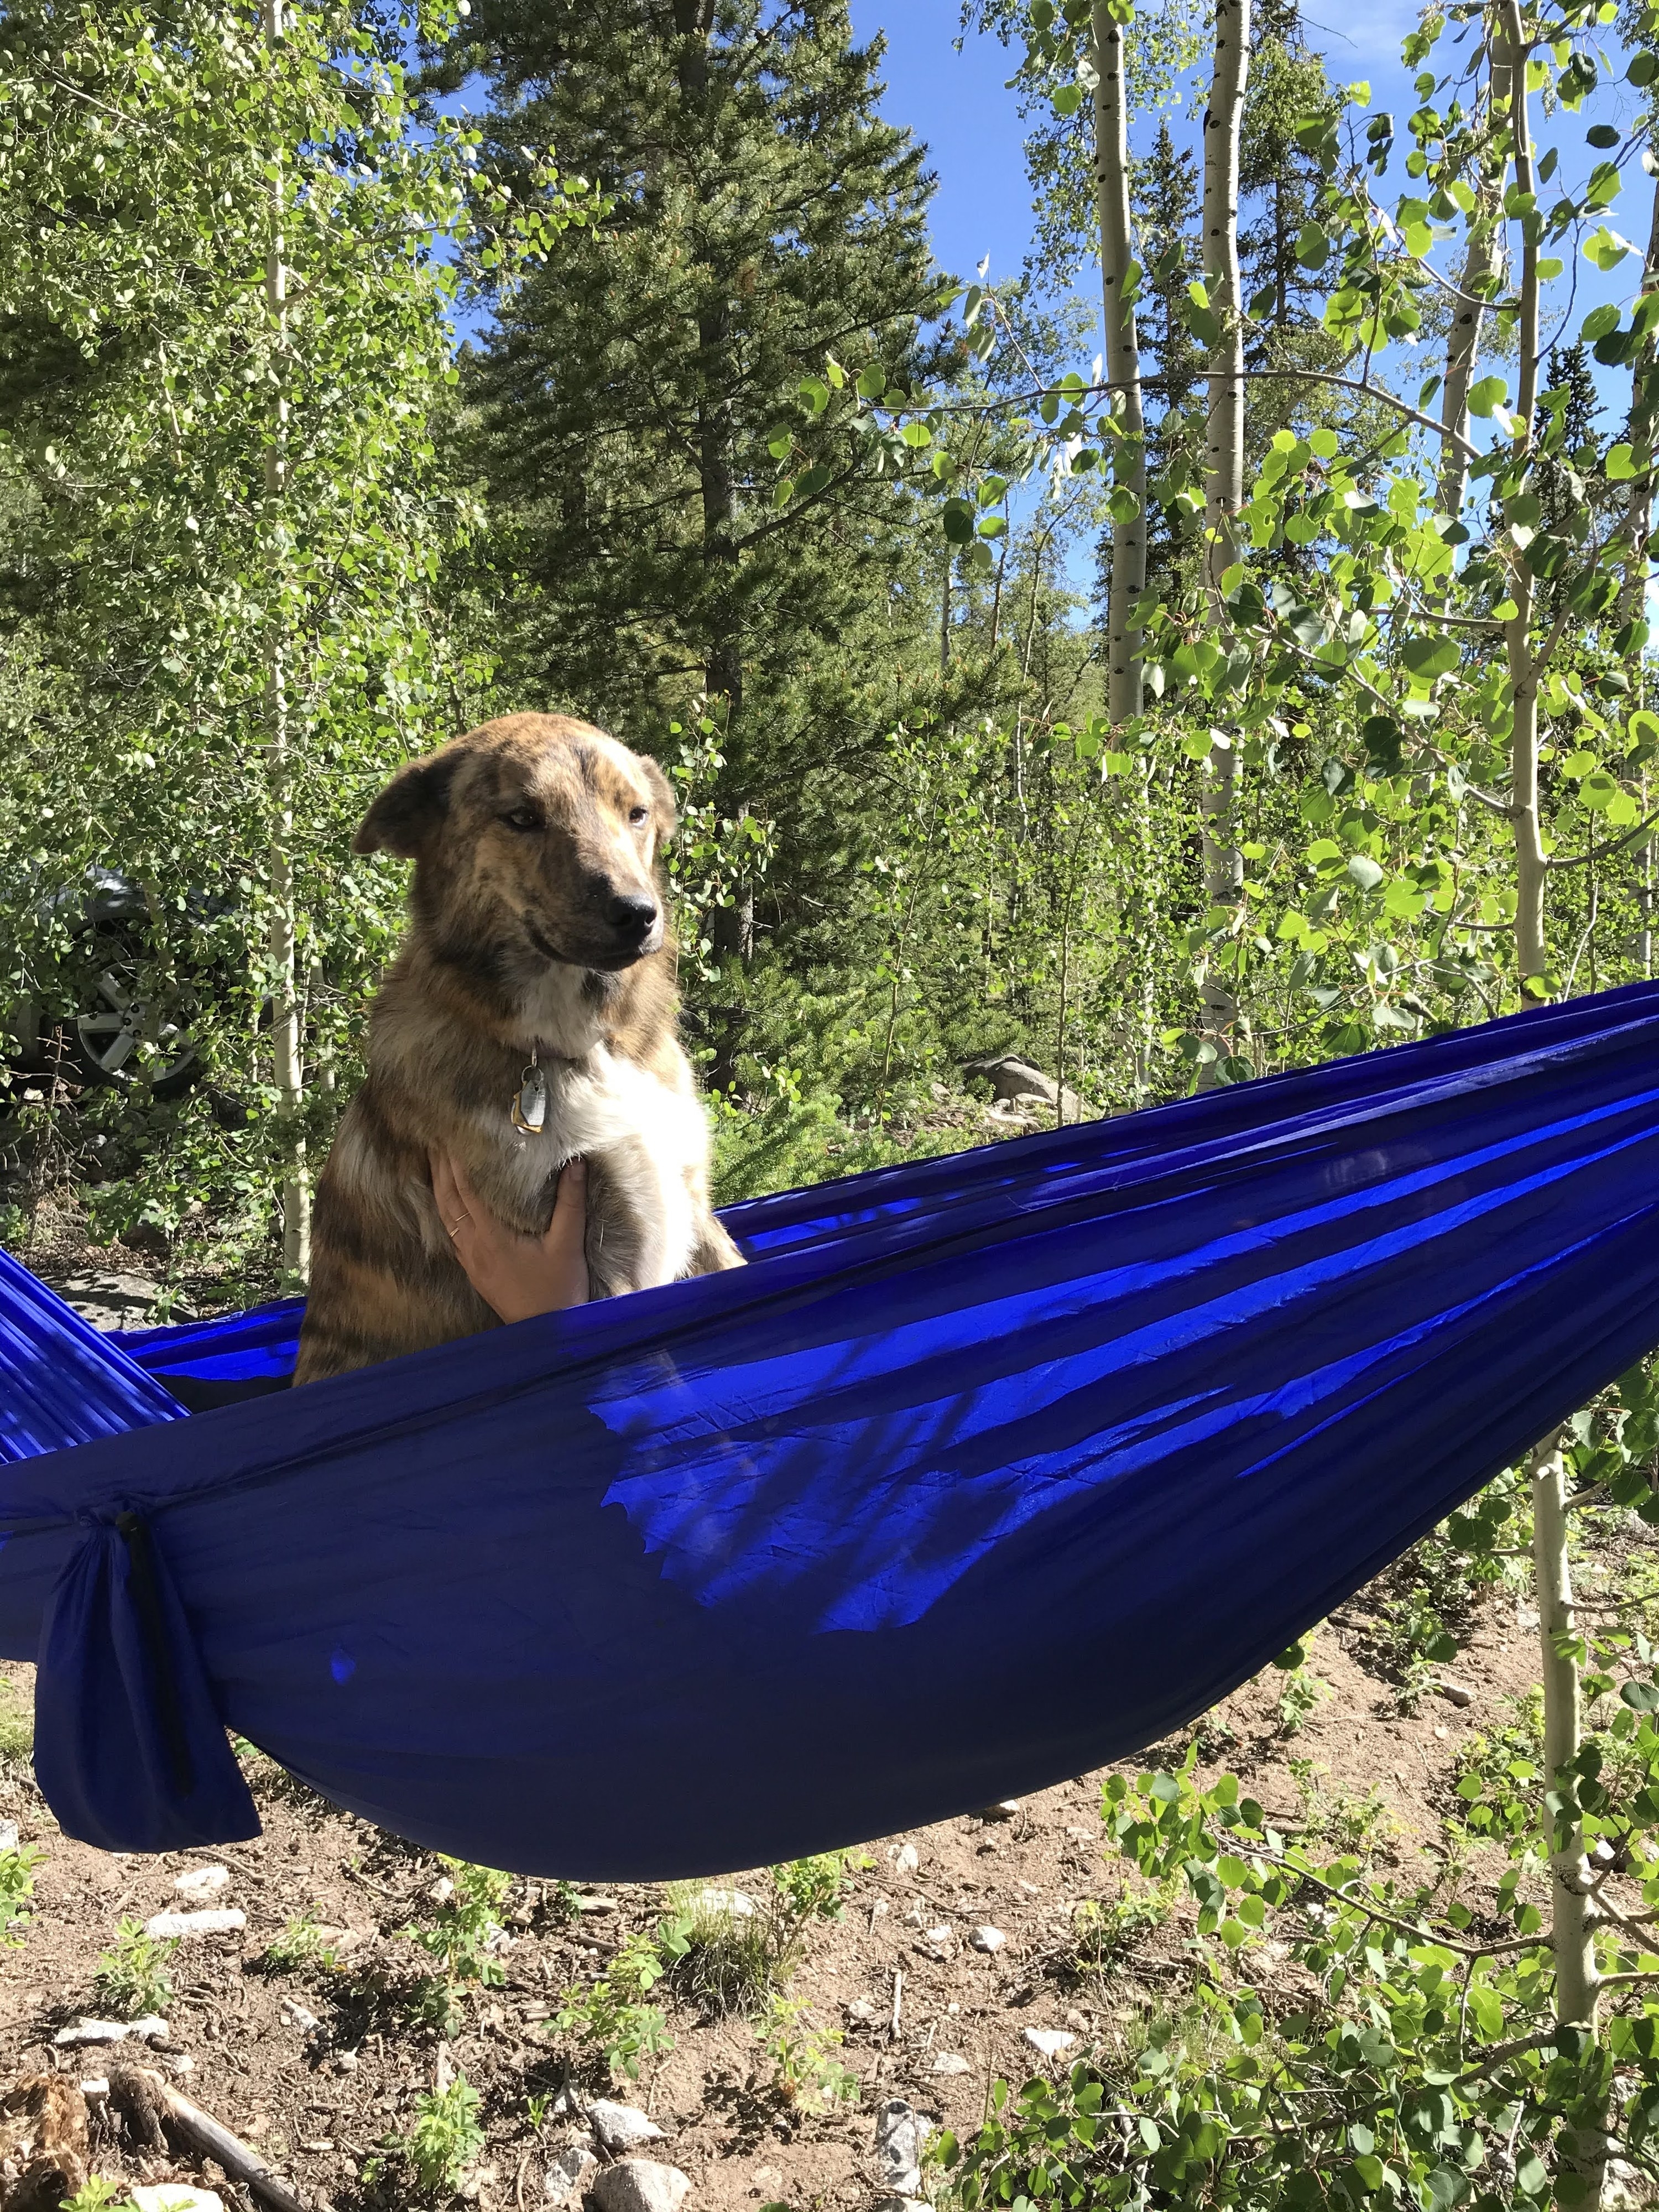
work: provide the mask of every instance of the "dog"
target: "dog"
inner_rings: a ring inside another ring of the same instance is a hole
[[[495,1216],[522,1234],[548,1230],[562,1166],[577,1152],[588,1161],[586,1243],[592,1297],[607,1297],[744,1264],[708,1204],[707,1123],[677,1030],[678,1002],[658,855],[677,825],[671,787],[660,768],[587,723],[562,715],[520,714],[489,722],[405,768],[378,795],[354,838],[354,850],[412,859],[411,928],[370,1010],[368,1077],[343,1118],[316,1193],[311,1282],[295,1379],[301,1385],[500,1325],[459,1267],[432,1194],[430,1152],[450,1151]]]

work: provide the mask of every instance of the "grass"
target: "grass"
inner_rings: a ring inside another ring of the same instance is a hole
[[[0,1675],[0,1763],[27,1764],[32,1756],[33,1731],[33,1715],[15,1682],[4,1675]]]
[[[332,1970],[338,1963],[337,1957],[322,1928],[308,1911],[289,1919],[282,1931],[266,1946],[262,1954],[263,1963],[274,1972],[287,1972],[313,1964]]]

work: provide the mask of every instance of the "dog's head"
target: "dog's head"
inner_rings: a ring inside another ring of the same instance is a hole
[[[614,974],[659,951],[664,942],[664,900],[656,870],[657,853],[676,826],[672,793],[661,769],[593,726],[566,716],[522,714],[488,723],[404,769],[377,797],[353,840],[357,853],[387,851],[416,861],[411,904],[438,957],[484,971],[507,990],[529,986],[554,963]]]

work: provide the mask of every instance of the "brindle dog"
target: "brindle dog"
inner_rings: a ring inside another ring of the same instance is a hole
[[[317,1192],[311,1284],[295,1381],[301,1384],[497,1326],[458,1264],[432,1196],[428,1152],[445,1147],[461,1161],[480,1197],[500,1219],[525,1234],[548,1229],[562,1164],[578,1152],[588,1159],[586,1248],[592,1296],[608,1296],[743,1264],[708,1203],[708,1134],[690,1066],[676,1037],[677,1001],[656,855],[676,824],[672,793],[661,769],[591,726],[568,717],[525,714],[489,722],[406,769],[379,795],[353,841],[360,854],[384,850],[414,860],[410,932],[370,1012],[368,1079],[345,1115]],[[532,1055],[546,1085],[545,1120],[539,1132],[515,1126],[514,1106],[533,1124],[535,1084],[520,1091]]]

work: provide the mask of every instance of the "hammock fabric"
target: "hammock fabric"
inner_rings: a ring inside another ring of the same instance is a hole
[[[749,1268],[538,1320],[281,1396],[299,1309],[102,1340],[18,1267],[0,1273],[0,1653],[38,1659],[36,1772],[65,1830],[107,1848],[168,1850],[258,1831],[227,1725],[337,1802],[432,1847],[523,1873],[637,1880],[712,1874],[894,1832],[1072,1777],[1159,1738],[1243,1681],[1659,1340],[1659,987],[1648,985],[1170,1106],[734,1208],[725,1218],[752,1259]]]

